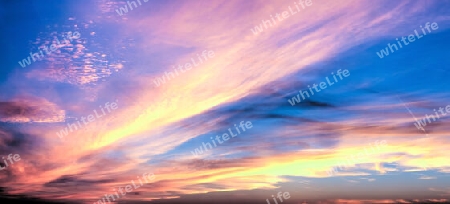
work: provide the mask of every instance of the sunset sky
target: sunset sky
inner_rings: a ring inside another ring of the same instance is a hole
[[[105,195],[138,181],[146,173],[154,175],[153,179],[114,201],[120,203],[275,203],[271,197],[279,192],[289,192],[290,198],[282,203],[347,203],[450,202],[450,66],[450,0],[376,0],[311,0],[309,6],[299,0],[138,0],[132,11],[126,1],[100,0],[2,0],[0,4],[1,48],[0,64],[0,169],[0,200],[20,197],[60,203],[99,203]],[[68,32],[81,34],[63,46],[57,45],[53,51],[40,51],[64,39]],[[420,131],[415,124],[427,115],[441,116],[429,122]],[[309,96],[292,106],[290,102],[301,91],[308,91]],[[308,88],[326,81],[327,87],[312,93]],[[208,142],[212,148],[194,156],[194,152]],[[407,46],[400,39],[410,35],[416,39]],[[439,28],[427,32],[426,24],[436,23]],[[398,50],[390,51],[387,44],[401,44]],[[390,54],[382,58],[376,53],[385,48]],[[244,129],[238,125],[250,121],[253,127]],[[288,16],[281,20],[274,16],[288,11]],[[337,74],[348,69],[348,77],[339,78]],[[20,154],[20,160],[7,160],[10,155]],[[348,162],[332,174],[333,168],[344,162]],[[272,26],[263,27],[263,21],[272,22]],[[224,132],[230,135],[227,141],[222,140]],[[437,111],[448,107],[446,115]],[[128,8],[119,15],[120,8]],[[255,33],[255,26],[263,29]],[[31,63],[23,65],[28,57]],[[220,137],[221,145],[215,138]]]

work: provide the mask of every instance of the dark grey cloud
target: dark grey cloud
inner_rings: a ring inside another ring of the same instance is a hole
[[[61,110],[58,106],[42,98],[28,97],[24,97],[11,101],[6,101],[0,102],[0,122],[20,123],[29,122],[59,122],[64,121],[65,111]]]

